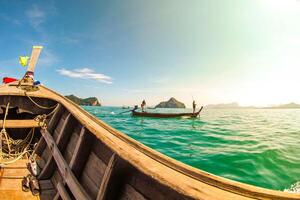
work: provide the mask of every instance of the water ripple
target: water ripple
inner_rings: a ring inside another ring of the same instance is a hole
[[[204,110],[203,114],[200,119],[164,119],[142,118],[131,117],[129,113],[117,115],[125,110],[115,107],[83,107],[89,112],[124,133],[150,147],[180,161],[200,169],[231,179],[254,185],[277,190],[283,190],[287,192],[299,192],[300,186],[300,110],[281,110],[241,109],[229,110],[219,109]],[[185,110],[176,110],[169,109],[168,112],[181,112]],[[153,110],[153,112],[158,112],[161,110]]]

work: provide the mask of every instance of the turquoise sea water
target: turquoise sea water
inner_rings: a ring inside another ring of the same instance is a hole
[[[116,107],[84,107],[84,109],[110,125],[142,143],[160,152],[184,163],[220,176],[246,183],[266,188],[278,190],[300,191],[300,109],[285,109],[280,110],[262,109],[204,109],[200,118],[194,119],[179,118],[171,119],[163,119],[132,117],[129,113],[117,114],[126,110]],[[191,111],[189,110],[171,109],[151,110],[148,112],[172,112]]]

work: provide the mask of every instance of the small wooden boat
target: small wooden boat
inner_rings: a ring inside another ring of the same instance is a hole
[[[205,172],[184,164],[162,154],[140,143],[108,125],[85,111],[79,106],[57,93],[43,86],[33,86],[33,69],[39,52],[35,49],[31,57],[28,71],[22,80],[0,86],[0,118],[2,150],[0,166],[0,199],[61,199],[65,200],[74,199],[83,200],[95,199],[99,200],[106,199],[127,199],[142,200],[151,199],[155,200],[162,199],[178,200],[183,199],[238,200],[261,199],[300,199],[300,194],[295,194],[261,188],[233,181]],[[36,177],[38,184],[29,184],[27,188],[34,189],[35,196],[24,187],[22,192],[21,181],[26,187],[26,178],[28,173],[32,173],[29,183],[34,183],[32,177]]]
[[[139,112],[135,110],[132,110],[132,114],[133,116],[144,117],[161,118],[169,118],[186,117],[194,118],[197,117],[199,115],[203,108],[203,105],[199,110],[198,112],[192,113],[157,113],[143,112]]]

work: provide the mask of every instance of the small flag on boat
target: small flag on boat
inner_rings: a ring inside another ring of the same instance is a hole
[[[10,83],[16,81],[17,81],[17,79],[9,77],[4,77],[3,79],[3,83],[8,84],[6,83]]]
[[[30,57],[26,56],[20,56],[19,58],[19,62],[23,67],[27,66],[28,62],[28,61]]]

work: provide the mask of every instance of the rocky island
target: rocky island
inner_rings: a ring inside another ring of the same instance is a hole
[[[300,109],[300,104],[297,104],[292,102],[292,103],[277,105],[275,106],[265,107],[262,109]]]
[[[171,98],[167,101],[162,102],[155,106],[155,108],[186,108],[184,104],[184,103],[178,101],[174,98],[173,97]]]
[[[99,101],[96,97],[91,97],[83,99],[78,97],[74,95],[66,95],[68,96],[64,96],[69,99],[75,103],[79,105],[88,106],[101,106],[100,102]]]
[[[228,103],[216,104],[210,104],[205,106],[206,108],[215,109],[233,109],[244,108],[242,107],[237,103],[235,102],[232,103]]]

